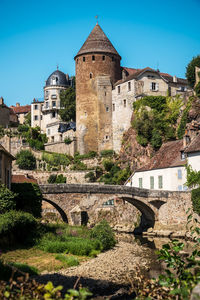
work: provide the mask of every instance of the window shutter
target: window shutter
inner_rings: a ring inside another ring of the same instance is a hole
[[[156,83],[156,91],[160,90],[159,89],[159,83]]]
[[[152,83],[151,81],[149,89],[152,90]]]

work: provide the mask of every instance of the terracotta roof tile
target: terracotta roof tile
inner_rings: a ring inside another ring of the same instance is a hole
[[[24,113],[27,113],[31,111],[31,105],[24,105],[26,106],[21,106],[15,107],[17,106],[11,106],[11,110],[12,108],[13,110],[16,114]]]
[[[151,160],[150,163],[143,167],[137,170],[137,172],[143,171],[147,171],[149,170],[166,168],[185,165],[186,161],[185,160],[181,160],[181,150],[183,146],[183,140],[177,140],[175,141],[171,141],[163,144]]]
[[[200,150],[200,133],[199,133],[186,148],[186,149],[183,151],[187,153],[194,152],[199,152]]]
[[[37,181],[33,176],[29,175],[25,176],[26,175],[12,175],[12,183],[36,183],[37,185]]]

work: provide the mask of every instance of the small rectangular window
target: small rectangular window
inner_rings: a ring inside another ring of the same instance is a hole
[[[52,107],[56,107],[56,101],[52,101]]]
[[[118,86],[118,94],[120,94],[120,86]]]
[[[35,122],[37,119],[38,121],[38,116],[36,114],[34,117]]]
[[[113,104],[113,111],[115,111],[115,104]]]
[[[178,169],[178,179],[182,179],[182,170],[180,169]]]
[[[55,118],[56,116],[56,112],[54,110],[52,113],[52,118]]]
[[[49,102],[46,102],[46,108],[50,107],[49,106]]]
[[[96,56],[92,55],[92,61],[95,61],[95,57]]]
[[[131,91],[131,82],[128,82],[128,91]]]
[[[105,56],[103,54],[102,58],[103,62],[105,60]]]
[[[85,62],[85,57],[83,57],[83,62]]]
[[[38,105],[34,105],[34,109],[37,110],[38,109]]]
[[[154,189],[154,177],[152,176],[150,176],[150,189]]]
[[[107,106],[106,108],[106,112],[109,112],[109,107]]]
[[[163,176],[158,176],[158,188],[161,189],[163,188]]]
[[[126,99],[124,99],[123,102],[124,107],[126,107]]]
[[[139,178],[139,188],[143,188],[143,182],[142,178]]]
[[[41,114],[41,119],[42,121],[43,117]]]
[[[48,129],[47,132],[48,135],[50,135],[50,129]]]
[[[152,91],[156,91],[156,84],[157,83],[153,82],[151,84],[151,89]]]

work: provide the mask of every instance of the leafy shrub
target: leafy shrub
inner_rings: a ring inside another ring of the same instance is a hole
[[[0,214],[2,214],[10,210],[15,209],[16,205],[15,201],[14,199],[16,195],[7,188],[4,185],[0,184]]]
[[[95,151],[90,151],[89,153],[81,155],[81,154],[78,153],[80,152],[76,152],[74,156],[75,162],[77,160],[88,159],[93,158],[97,156],[97,152]]]
[[[66,183],[66,177],[62,175],[64,174],[55,175],[57,174],[51,174],[48,179],[48,183],[51,183],[49,184],[54,183]]]
[[[71,267],[71,266],[75,266],[79,265],[79,261],[76,257],[72,256],[67,256],[60,254],[58,256],[57,254],[55,258],[62,262],[68,266]]]
[[[144,147],[146,147],[148,145],[148,141],[147,138],[141,135],[137,135],[136,139],[139,144]]]
[[[95,175],[93,171],[91,171],[85,175],[85,179],[89,179],[89,182],[95,182],[96,180],[96,179]]]
[[[200,187],[196,189],[193,189],[191,193],[192,193],[191,197],[193,206],[193,210],[199,215],[200,215]]]
[[[182,139],[185,133],[186,125],[189,120],[188,121],[188,116],[190,108],[191,108],[191,101],[188,101],[187,105],[183,112],[180,123],[177,129],[177,137],[180,139]]]
[[[42,205],[42,195],[38,185],[33,183],[13,183],[11,187],[12,191],[16,193],[18,195],[15,197],[16,205],[16,209],[19,210],[27,212],[33,214],[33,216],[37,218],[41,217]]]
[[[158,130],[154,129],[153,130],[152,135],[150,143],[152,145],[153,149],[157,150],[158,149],[161,147],[162,143],[162,138]]]
[[[47,180],[49,184],[54,183],[56,182],[57,174],[51,174],[48,179],[49,180]]]
[[[25,212],[15,211],[13,210],[1,215],[0,216],[0,238],[3,244],[4,241],[6,245],[7,244],[12,245],[19,244],[23,244],[32,243],[37,234],[37,222],[35,218],[30,214]]]
[[[68,166],[72,160],[72,157],[68,155],[57,153],[53,153],[43,152],[42,156],[42,160],[44,161],[52,167],[56,167],[61,165],[66,166]]]
[[[84,300],[93,295],[85,288],[78,288],[80,290],[70,289],[62,296],[60,291],[64,288],[61,286],[54,287],[53,283],[49,281],[46,285],[38,283],[34,280],[31,280],[24,277],[22,280],[13,280],[13,278],[10,279],[9,282],[3,281],[0,282],[0,299],[20,300],[25,299],[27,300],[40,299],[40,300],[47,299],[72,300]]]
[[[197,96],[200,97],[200,82],[198,82],[198,83],[195,87],[195,91]]]
[[[31,170],[35,169],[36,167],[36,159],[34,155],[28,150],[21,150],[16,156],[16,162],[20,169]]]
[[[102,163],[104,167],[107,172],[111,170],[114,165],[113,161],[107,160],[103,160],[103,163]]]
[[[70,137],[66,137],[64,140],[64,143],[68,145],[72,143],[72,141]]]
[[[17,269],[20,271],[25,272],[23,273],[28,273],[30,275],[38,275],[39,273],[38,269],[32,266],[30,266],[26,264],[24,264],[13,262],[14,263],[9,263],[8,265]]]
[[[195,84],[195,66],[200,67],[200,55],[195,56],[197,57],[193,57],[193,58],[189,63],[186,69],[186,77],[191,87],[193,88]]]
[[[114,156],[115,153],[114,150],[102,150],[100,153],[101,156],[103,157],[107,157]]]
[[[102,220],[101,222],[94,227],[91,231],[90,237],[98,240],[101,241],[103,248],[103,250],[107,250],[110,249],[115,246],[116,242],[113,231],[109,225],[106,220]]]
[[[86,165],[82,162],[79,160],[77,160],[71,168],[71,170],[87,170],[87,165]]]

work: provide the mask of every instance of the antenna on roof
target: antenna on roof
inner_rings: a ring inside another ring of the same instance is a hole
[[[95,17],[97,21],[96,25],[98,25],[98,17],[100,16],[96,15]]]

